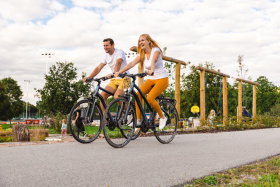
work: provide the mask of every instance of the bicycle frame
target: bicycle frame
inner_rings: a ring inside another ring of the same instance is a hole
[[[143,121],[144,119],[146,124],[151,124],[152,116],[154,115],[155,111],[152,107],[148,102],[144,95],[140,89],[135,83],[135,78],[131,77],[133,78],[133,80],[129,89],[128,92],[130,96],[129,100],[128,109],[130,106],[130,104],[132,100],[132,95],[135,98],[136,102],[139,107],[141,114],[143,117]],[[135,91],[133,90],[135,87],[138,92],[139,92],[144,101],[148,107],[150,112],[150,116],[149,121],[146,116],[146,115],[139,98],[138,97]],[[169,119],[169,116],[167,112],[163,109],[162,110],[167,116]],[[127,109],[125,116],[129,115],[128,114],[128,111]]]
[[[91,93],[91,99],[93,102],[94,103],[93,108],[95,108],[95,104],[98,98],[99,98],[101,102],[105,109],[107,106],[103,98],[99,92],[99,90],[101,90],[111,95],[114,95],[114,93],[112,93],[105,89],[100,86],[101,82],[101,79],[97,79],[96,81],[98,82],[96,89],[94,93]],[[93,115],[94,110],[93,109],[90,115],[90,120],[89,118],[90,122],[92,119],[91,119]],[[109,116],[112,121],[112,117],[110,113],[109,112]],[[88,114],[88,109],[86,112],[86,117]]]

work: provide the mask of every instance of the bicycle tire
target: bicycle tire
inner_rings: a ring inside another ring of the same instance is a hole
[[[129,126],[129,124],[123,122],[124,119],[123,119],[125,112],[123,112],[125,106],[128,106],[128,100],[127,100],[123,98],[117,98],[113,100],[112,100],[106,108],[106,109],[104,113],[102,126],[104,134],[104,136],[109,145],[110,145],[115,148],[121,148],[127,145],[131,139],[134,133],[136,121],[136,114],[135,107],[131,106],[129,110],[133,116],[132,121],[133,119],[133,123]],[[111,121],[109,114],[110,116],[111,114],[112,120]]]
[[[179,118],[178,117],[178,113],[174,104],[168,101],[163,101],[158,104],[160,105],[162,110],[165,111],[164,114],[168,119],[167,120],[167,125],[161,130],[158,129],[158,127],[155,129],[154,134],[158,141],[164,144],[170,143],[174,138],[176,134],[178,125]],[[165,113],[166,112],[168,113]]]
[[[80,101],[73,106],[70,113],[69,120],[68,122],[71,133],[75,140],[76,140],[81,143],[90,143],[97,139],[99,135],[101,132],[102,126],[103,114],[100,107],[98,103],[94,103],[92,100],[86,99]],[[76,118],[77,108],[80,105],[82,121],[82,126],[78,127],[74,122],[75,118]]]

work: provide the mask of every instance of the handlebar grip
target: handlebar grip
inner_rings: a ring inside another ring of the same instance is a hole
[[[93,78],[90,78],[86,79],[86,82],[90,82],[94,79]]]
[[[128,73],[124,73],[117,75],[122,78],[124,78],[127,74]]]
[[[106,76],[102,78],[103,81],[113,78],[114,78],[114,77],[113,73],[108,79]]]

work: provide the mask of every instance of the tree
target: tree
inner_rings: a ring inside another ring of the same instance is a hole
[[[76,73],[77,68],[75,68],[72,62],[57,62],[56,65],[51,66],[49,73],[44,76],[46,81],[45,86],[41,89],[37,90],[38,95],[41,99],[40,106],[41,112],[47,114],[50,112],[59,112],[63,114],[68,114],[73,106],[80,96],[85,95],[83,96],[88,96],[89,90],[89,84],[84,84],[82,80],[76,81],[77,77],[77,71]],[[83,76],[84,77],[84,73]]]
[[[191,107],[195,105],[200,106],[200,72],[194,68],[197,67],[193,65],[193,66],[190,67],[191,72],[187,75],[183,75],[181,79],[182,80],[181,89],[181,116],[186,117],[192,116],[193,114],[191,112]],[[217,110],[222,110],[222,108],[220,107],[218,108],[219,97],[220,87],[220,83],[221,77],[217,75],[211,73],[207,73],[207,77],[205,74],[206,84],[206,114],[208,114],[212,108],[213,109],[217,112]],[[214,67],[213,63],[206,62],[204,65],[206,68],[210,69],[214,69]],[[220,101],[220,105],[221,107],[222,105],[222,101]],[[220,95],[220,98],[222,98],[222,95]],[[201,63],[200,66],[203,66]]]
[[[6,91],[4,87],[4,86],[0,80],[0,120],[8,120],[8,116],[7,113],[9,109],[10,105],[9,99],[7,95],[6,96]]]
[[[5,113],[5,118],[9,120],[10,122],[10,127],[12,118],[19,116],[23,111],[22,105],[23,105],[22,97],[23,93],[15,80],[10,77],[9,77],[1,80],[1,81],[4,86],[6,93],[7,96],[9,100],[10,106],[8,109],[6,115]]]
[[[175,83],[175,70],[176,64],[175,66],[174,62],[169,62],[165,61],[164,64],[164,68],[166,69],[169,79],[169,85],[167,89],[165,90],[163,94],[166,96],[173,98],[175,97],[175,89],[174,91]],[[187,62],[186,65],[181,66],[181,71],[185,69],[188,64],[189,66],[190,62]],[[167,47],[164,47],[163,50],[163,55],[165,55],[167,50]],[[181,81],[184,76],[184,72],[182,76],[181,77]]]
[[[241,62],[243,62],[243,55],[239,55],[238,58],[238,64],[239,70],[237,70],[238,76],[238,77],[242,79],[246,79],[246,76],[249,70],[244,68],[245,64]],[[249,75],[248,80],[251,80],[251,78]]]
[[[27,107],[27,111],[29,115],[27,116],[30,116],[30,114],[33,114],[38,112],[38,110],[37,106],[35,106],[32,104],[28,102],[27,105],[28,109]],[[23,106],[23,111],[26,111],[26,102],[22,102],[24,103]]]
[[[271,81],[270,83],[267,78],[264,76],[260,76],[257,80],[256,82],[259,83],[259,86],[257,86],[257,112],[259,112],[262,114],[266,112],[269,112],[271,108],[275,105],[279,97],[278,89],[277,86],[273,85]]]

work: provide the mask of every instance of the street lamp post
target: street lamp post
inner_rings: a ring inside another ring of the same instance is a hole
[[[49,57],[46,65],[46,76],[48,71],[48,66],[49,60],[51,57],[52,56],[55,54],[51,53],[42,53],[43,56],[48,56]]]
[[[24,80],[24,82],[27,82],[27,96],[26,109],[26,120],[27,118],[28,120],[27,115],[28,101],[28,83],[32,82],[30,81],[32,80]]]

